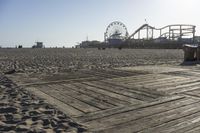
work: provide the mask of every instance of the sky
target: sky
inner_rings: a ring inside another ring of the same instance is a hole
[[[114,21],[120,21],[124,23],[128,30],[129,34],[131,34],[147,20],[148,24],[157,28],[160,28],[170,24],[192,24],[197,26],[196,31],[196,35],[200,35],[200,19],[199,14],[200,10],[199,6],[200,2],[199,0],[0,0],[0,46],[5,47],[14,47],[17,45],[22,45],[25,47],[31,47],[37,41],[42,41],[46,47],[63,47],[61,46],[71,47],[87,39],[90,40],[95,40],[104,41],[104,32],[109,24]]]

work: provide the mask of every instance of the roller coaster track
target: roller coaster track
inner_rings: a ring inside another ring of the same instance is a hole
[[[145,30],[146,28],[147,34],[146,32],[146,37],[147,39],[154,38],[154,36],[153,38],[154,31],[159,31],[159,35],[158,38],[162,37],[166,37],[171,40],[179,38],[182,38],[184,36],[193,36],[191,37],[192,39],[195,35],[195,30],[196,26],[195,25],[183,24],[178,24],[168,25],[161,28],[156,28],[152,26],[151,26],[148,24],[144,24],[138,28],[135,32],[128,37],[128,39],[134,39],[134,37],[137,33],[138,35],[138,39],[140,39],[140,32],[141,30]],[[149,35],[149,30],[153,31],[152,32],[151,35]],[[167,32],[164,32],[163,34],[163,30],[166,30],[167,28]]]

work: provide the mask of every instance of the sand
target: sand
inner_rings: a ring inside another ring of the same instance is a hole
[[[27,132],[31,133],[36,132],[46,133],[57,132],[82,132],[86,131],[86,129],[72,120],[63,113],[52,106],[44,102],[44,100],[40,99],[37,97],[31,94],[22,88],[19,87],[10,80],[4,76],[0,74],[0,128],[0,132]]]
[[[48,74],[65,73],[70,71],[76,71],[80,69],[102,69],[107,68],[126,67],[144,65],[179,65],[183,60],[183,50],[170,50],[162,49],[158,50],[152,49],[149,50],[145,49],[124,49],[120,50],[116,49],[108,49],[104,50],[92,49],[0,49],[0,110],[0,132],[49,132],[47,133],[56,132],[84,132],[88,130],[72,120],[68,116],[38,97],[31,94],[23,88],[18,86],[5,76],[7,74],[11,75],[15,73],[34,74]]]
[[[123,50],[113,49],[100,50],[96,49],[0,49],[0,71],[5,72],[15,70],[19,72],[30,73],[50,73],[65,72],[74,70],[85,69],[100,69],[118,67],[122,67],[144,65],[179,65],[183,60],[183,50],[179,49],[121,49]]]

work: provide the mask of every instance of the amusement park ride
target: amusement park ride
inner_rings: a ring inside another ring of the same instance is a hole
[[[195,30],[196,26],[194,25],[180,24],[168,25],[161,28],[156,28],[146,23],[141,26],[131,34],[129,35],[127,28],[123,23],[118,21],[114,21],[107,26],[106,31],[104,34],[104,42],[99,45],[101,47],[123,47],[134,48],[138,47],[147,48],[151,47],[152,48],[156,47],[157,48],[162,48],[164,45],[164,48],[181,48],[183,44],[188,43],[186,44],[191,44],[198,43],[197,40],[200,40],[195,38],[199,38],[195,36]],[[88,43],[87,41],[86,44]]]
[[[147,24],[144,24],[131,35],[130,34],[129,39],[134,38],[137,33],[138,35],[138,39],[140,39],[140,34],[141,30],[146,30],[146,38],[147,40],[152,39],[157,39],[154,36],[154,32],[159,32],[159,34],[158,38],[165,38],[169,40],[179,40],[179,41],[184,38],[194,38],[195,34],[195,27],[197,26],[191,25],[182,24],[170,25],[166,26],[162,28],[158,28],[160,29],[151,26]]]
[[[117,43],[118,44],[122,43],[124,41],[128,38],[128,32],[126,26],[122,23],[118,21],[116,21],[111,23],[110,23],[106,29],[106,32],[104,34],[104,38],[106,43],[115,44]]]

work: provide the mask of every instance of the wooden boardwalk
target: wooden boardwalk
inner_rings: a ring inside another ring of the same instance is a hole
[[[97,70],[83,70],[64,74],[46,75],[29,75],[17,74],[9,76],[12,79],[19,85],[25,88],[34,94],[44,99],[51,104],[52,104],[71,117],[77,122],[86,126],[89,132],[106,132],[123,133],[136,132],[143,133],[141,132],[152,133],[162,132],[173,133],[183,133],[187,132],[190,133],[200,132],[200,70],[187,67],[163,67],[165,66],[155,67],[146,66],[142,67],[136,67],[115,69]]]

